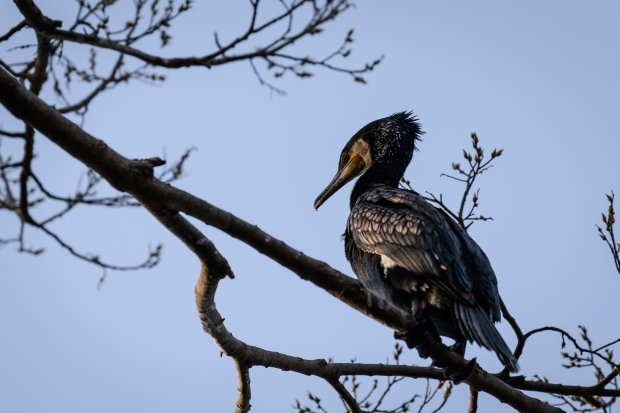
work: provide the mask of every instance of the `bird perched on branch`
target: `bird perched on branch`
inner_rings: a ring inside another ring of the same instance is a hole
[[[416,339],[421,327],[436,337],[443,336],[454,339],[453,350],[463,356],[467,341],[476,343],[494,352],[508,370],[517,371],[517,361],[494,325],[501,317],[496,277],[486,255],[472,238],[442,210],[434,207],[416,192],[399,188],[399,183],[411,159],[422,132],[416,117],[410,112],[402,112],[372,122],[365,126],[352,137],[342,150],[336,175],[314,203],[316,210],[332,195],[348,182],[360,175],[351,193],[350,204],[351,209],[344,236],[346,256],[358,278],[367,288],[387,301],[410,309],[418,322],[418,326],[402,336],[411,348],[420,344]]]

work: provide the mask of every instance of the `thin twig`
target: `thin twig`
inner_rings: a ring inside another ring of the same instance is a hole
[[[478,391],[471,387],[470,388],[470,395],[469,402],[468,413],[476,413],[478,409]]]

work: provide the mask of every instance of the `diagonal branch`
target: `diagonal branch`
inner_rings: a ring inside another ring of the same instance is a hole
[[[334,389],[337,392],[348,408],[348,413],[363,413],[358,404],[356,400],[341,382],[337,378],[326,380]]]
[[[264,365],[285,370],[293,370],[324,377],[333,377],[337,372],[324,360],[305,360],[261,349],[241,342],[228,332],[214,304],[214,296],[219,279],[232,273],[226,261],[206,238],[175,211],[185,212],[238,238],[326,291],[350,306],[397,330],[406,329],[413,320],[404,309],[393,307],[365,290],[358,282],[333,269],[324,263],[306,256],[266,233],[227,212],[221,210],[194,196],[153,178],[153,167],[162,163],[130,160],[115,152],[102,141],[93,137],[71,122],[24,88],[4,70],[0,69],[0,101],[12,114],[38,130],[69,153],[97,172],[119,190],[128,192],[138,200],[163,224],[189,246],[203,261],[203,271],[196,288],[197,304],[205,330],[210,333],[226,353],[249,365]],[[466,382],[480,391],[484,391],[520,411],[545,412],[557,412],[561,410],[526,395],[499,378],[477,367]],[[428,339],[421,349],[440,364],[458,365],[464,363],[463,359],[433,339]]]

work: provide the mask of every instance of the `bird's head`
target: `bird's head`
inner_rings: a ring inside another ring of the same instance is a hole
[[[337,173],[329,184],[314,202],[315,210],[319,208],[326,200],[348,182],[367,171],[372,170],[376,172],[377,179],[400,180],[407,166],[411,160],[413,152],[416,148],[415,144],[423,133],[416,117],[410,112],[401,112],[372,122],[363,127],[350,139],[341,152]]]

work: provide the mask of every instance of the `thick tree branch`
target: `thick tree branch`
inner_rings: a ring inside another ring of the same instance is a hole
[[[0,102],[14,115],[38,130],[72,155],[100,174],[119,190],[129,192],[157,217],[163,224],[183,240],[202,260],[212,267],[205,266],[197,287],[197,303],[205,329],[210,333],[226,353],[249,365],[264,365],[285,370],[293,370],[322,377],[331,377],[352,372],[339,371],[324,360],[305,360],[257,348],[238,341],[224,327],[222,318],[213,304],[217,282],[221,277],[232,274],[225,260],[214,252],[214,246],[196,230],[188,230],[190,224],[175,211],[183,211],[240,239],[356,309],[395,329],[405,330],[412,320],[404,309],[393,307],[371,295],[356,281],[340,273],[322,262],[308,257],[246,222],[191,195],[153,178],[152,164],[123,158],[103,142],[88,134],[25,89],[5,71],[0,69]],[[520,411],[557,412],[558,409],[522,393],[496,377],[476,368],[466,382],[478,390],[486,392]],[[465,361],[436,341],[430,340],[421,348],[440,363],[460,364]],[[439,380],[437,369],[416,371]],[[554,385],[543,383],[535,385],[527,384],[532,387],[555,389]]]
[[[559,383],[553,383],[542,381],[525,380],[522,376],[506,378],[505,381],[516,388],[523,390],[571,396],[583,396],[620,397],[620,390],[616,389],[601,389],[598,384],[591,386],[587,386],[567,385]]]
[[[298,274],[302,278],[312,282],[367,315],[395,329],[404,328],[411,322],[407,310],[393,307],[384,301],[369,293],[355,280],[333,269],[323,262],[310,258],[252,225],[186,192],[153,178],[153,170],[138,162],[123,157],[114,151],[102,141],[93,137],[33,95],[24,90],[8,73],[0,70],[0,101],[17,117],[29,124],[33,125],[45,135],[83,163],[98,173],[119,191],[128,192],[144,203],[163,203],[173,210],[184,212],[241,240]]]

